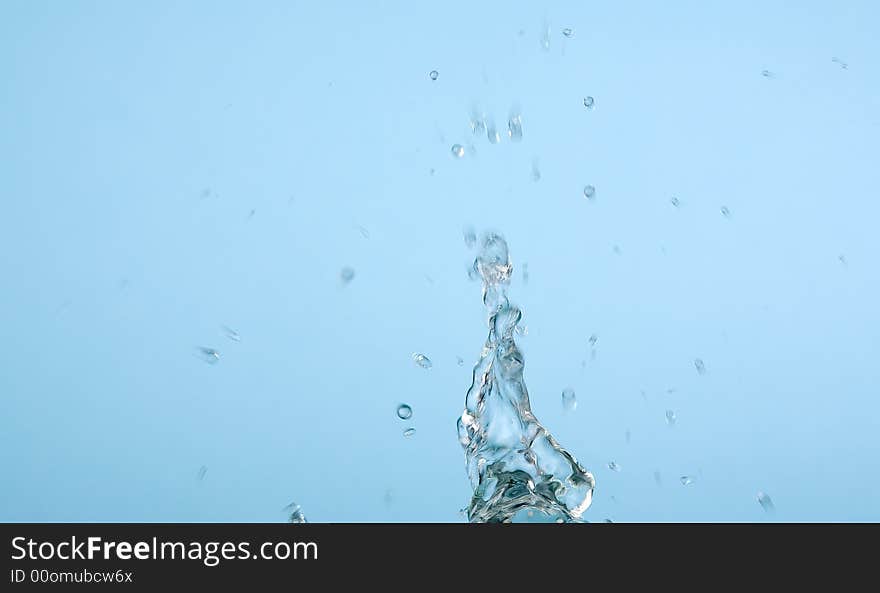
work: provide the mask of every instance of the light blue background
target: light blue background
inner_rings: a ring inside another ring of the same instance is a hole
[[[506,234],[517,271],[510,295],[525,311],[526,378],[536,415],[598,479],[589,521],[880,521],[878,214],[880,104],[880,11],[874,2],[492,2],[392,3],[3,1],[0,5],[0,513],[2,521],[284,521],[283,507],[295,499],[311,521],[459,521],[470,494],[455,426],[486,331],[478,287],[465,274],[472,257],[461,236],[465,224]],[[479,104],[504,132],[511,107],[521,108],[525,138],[493,145],[471,134],[467,116]],[[212,367],[193,356],[196,345],[218,348],[222,360]],[[578,394],[577,412],[565,415],[559,394],[570,385]],[[778,512],[768,516],[754,499],[759,489],[771,494]],[[424,352],[435,364],[429,372],[413,365],[412,352]],[[414,407],[411,423],[394,416],[401,400]],[[222,323],[241,333],[240,344],[223,337]],[[339,271],[349,264],[357,275],[342,287]],[[596,360],[590,360],[587,338],[598,334]],[[587,182],[598,188],[594,203],[582,198]],[[454,142],[468,149],[460,161],[450,155]],[[678,414],[675,428],[664,422],[667,407]],[[696,356],[707,364],[703,377],[693,369]],[[595,110],[582,107],[585,95],[595,96]],[[539,42],[550,26],[550,50]],[[535,158],[542,178],[530,177]],[[680,475],[698,476],[687,488]]]

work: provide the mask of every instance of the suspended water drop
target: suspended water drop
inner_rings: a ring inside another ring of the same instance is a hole
[[[586,199],[591,200],[595,199],[596,190],[593,185],[586,185],[584,188],[583,193]]]
[[[775,509],[773,502],[769,495],[761,491],[758,491],[757,496],[757,500],[765,512],[773,512]]]
[[[576,410],[577,406],[577,402],[576,395],[574,390],[570,388],[566,388],[566,389],[562,391],[562,404],[565,411],[572,412]]]
[[[223,325],[221,328],[227,338],[235,342],[240,342],[241,338],[237,331],[232,329],[227,326]]]
[[[694,482],[694,478],[690,476],[680,476],[680,481],[683,486],[687,486],[692,484]]]
[[[465,151],[463,146],[459,144],[454,144],[451,149],[452,155],[457,158],[463,158]]]
[[[674,196],[670,199],[670,203],[675,207],[678,208],[680,204],[680,202],[678,198]]]
[[[725,206],[722,206],[720,209],[721,214],[726,218],[730,218],[731,214],[730,210]]]
[[[437,70],[432,70],[429,74],[430,77],[432,81],[436,81],[438,78],[439,74]]]
[[[487,137],[491,144],[499,144],[501,137],[496,128],[494,121],[490,119],[486,121],[486,125]]]
[[[588,96],[583,99],[583,101],[584,107],[588,109],[588,110],[592,110],[594,107],[595,101],[593,97],[592,96]]]
[[[566,28],[562,30],[564,37],[571,38],[573,35],[573,30],[570,28]]]
[[[545,25],[542,37],[541,38],[541,46],[544,51],[549,51],[550,47],[550,41],[551,29],[549,25]]]
[[[294,502],[283,509],[289,512],[288,519],[288,523],[297,524],[304,524],[308,522],[305,517],[300,505]]]
[[[428,357],[423,354],[419,353],[413,353],[412,357],[415,363],[420,367],[424,369],[428,369],[432,368],[432,362]]]
[[[197,352],[202,360],[208,364],[216,364],[220,359],[220,352],[212,348],[206,347],[198,347]]]
[[[471,227],[466,227],[463,231],[463,235],[466,247],[470,249],[475,247],[477,240],[475,230]]]
[[[412,436],[416,433],[416,429],[412,427],[410,427],[403,432],[403,436],[408,438]]]
[[[355,276],[355,272],[353,268],[347,266],[342,268],[340,272],[340,279],[343,284],[347,284],[351,282]]]
[[[510,138],[513,142],[517,142],[521,141],[523,135],[521,114],[515,113],[509,117],[508,126],[508,133]]]
[[[702,375],[706,373],[705,365],[702,359],[698,358],[697,358],[695,359],[694,360],[694,365],[698,374]]]
[[[611,471],[618,472],[621,470],[621,466],[614,461],[612,461],[608,463],[608,467]]]
[[[675,425],[676,421],[676,415],[674,411],[670,409],[667,409],[665,413],[666,419],[668,425],[671,426]]]
[[[411,418],[413,413],[411,406],[406,404],[402,403],[397,407],[397,415],[400,419],[405,420]]]

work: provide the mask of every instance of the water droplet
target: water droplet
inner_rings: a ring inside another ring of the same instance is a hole
[[[199,469],[197,474],[197,478],[200,482],[201,481],[205,478],[207,470],[206,466],[202,465]]]
[[[570,28],[566,28],[562,30],[564,37],[571,38],[573,35],[573,30]]]
[[[414,362],[420,367],[424,369],[428,369],[432,368],[432,362],[428,357],[423,354],[419,353],[413,353],[412,357]]]
[[[459,357],[457,357],[457,362],[458,366],[463,366],[464,362],[463,358]]]
[[[240,342],[241,338],[239,334],[234,330],[227,326],[223,325],[221,327],[226,337],[231,340],[235,342]]]
[[[576,410],[577,406],[577,402],[576,395],[574,390],[570,388],[566,388],[566,389],[562,391],[562,403],[564,411],[572,412]]]
[[[692,484],[693,482],[694,484],[694,478],[690,476],[680,476],[680,481],[683,486],[687,486]]]
[[[408,438],[412,436],[416,433],[416,429],[412,427],[409,427],[411,428],[407,428],[403,433],[403,436]]]
[[[531,178],[533,182],[538,182],[541,178],[541,174],[538,161],[536,159],[532,161]]]
[[[655,482],[658,486],[662,486],[662,479],[661,475],[659,471],[654,471],[653,475],[654,477]]]
[[[608,463],[608,467],[611,471],[618,472],[621,470],[621,466],[614,461],[612,461]]]
[[[401,420],[406,420],[412,417],[412,407],[406,404],[402,403],[397,407],[397,415]]]
[[[592,96],[588,96],[583,99],[583,101],[584,107],[588,109],[588,110],[592,110],[595,104],[595,100]]]
[[[485,123],[487,134],[488,141],[492,144],[498,144],[501,139],[500,135],[497,130],[495,124],[493,120],[489,119]]]
[[[430,77],[432,81],[436,81],[438,79],[439,75],[438,71],[436,70],[432,70],[429,74]]]
[[[758,491],[757,496],[757,500],[765,512],[769,513],[774,511],[775,507],[773,502],[769,495],[761,491]]]
[[[452,155],[457,158],[463,158],[465,151],[463,146],[459,144],[454,144],[451,149]]]
[[[463,235],[465,244],[467,248],[471,249],[475,247],[477,240],[475,230],[471,227],[466,227],[463,231]]]
[[[678,198],[674,196],[670,199],[670,203],[675,207],[678,208],[680,204],[680,202]]]
[[[591,200],[595,199],[596,190],[593,185],[586,185],[584,188],[583,193],[586,199]]]
[[[283,509],[289,513],[288,518],[288,523],[299,524],[303,524],[308,522],[305,517],[300,505],[294,502]]]
[[[730,218],[731,214],[730,210],[725,206],[720,207],[720,213],[726,218]]]
[[[212,365],[217,363],[220,359],[220,352],[212,348],[204,347],[199,347],[197,351],[201,359],[205,362]]]
[[[514,142],[518,142],[522,140],[523,133],[522,128],[522,120],[520,114],[514,113],[509,117],[508,126],[508,132],[510,139]]]
[[[671,426],[675,425],[676,421],[676,415],[674,411],[670,409],[667,409],[665,413],[666,419],[668,425]]]
[[[550,47],[550,41],[551,29],[549,25],[545,25],[542,37],[541,38],[541,46],[544,51],[549,51]]]
[[[353,268],[349,267],[343,267],[340,272],[340,279],[343,284],[347,284],[351,282],[355,276],[355,272]]]

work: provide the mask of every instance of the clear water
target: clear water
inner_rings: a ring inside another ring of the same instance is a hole
[[[454,426],[489,332],[465,228],[502,230],[515,260],[508,295],[524,312],[529,332],[514,334],[534,416],[597,482],[586,521],[880,521],[880,406],[877,157],[880,147],[879,4],[872,2],[702,2],[471,2],[415,3],[225,2],[0,2],[0,500],[0,521],[288,521],[284,507],[295,499],[310,521],[461,521],[474,493]],[[522,140],[510,138],[510,114],[521,115]],[[578,407],[567,411],[561,393],[574,390]],[[773,499],[772,515],[755,499],[759,491]],[[397,417],[400,402],[413,407],[410,420]],[[413,352],[430,358],[430,370],[413,361]]]
[[[508,522],[536,516],[551,520],[578,521],[591,503],[595,480],[554,438],[532,413],[528,391],[523,377],[525,360],[514,339],[523,313],[509,301],[507,291],[513,271],[506,241],[498,234],[488,233],[483,237],[481,249],[473,264],[482,282],[482,299],[487,312],[489,331],[479,359],[473,370],[473,382],[467,393],[465,408],[458,422],[459,440],[465,451],[467,471],[474,491],[467,511],[471,522]]]

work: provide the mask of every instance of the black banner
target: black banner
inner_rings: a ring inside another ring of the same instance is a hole
[[[364,579],[361,584],[387,582],[395,588],[411,580],[413,592],[444,580],[465,589],[530,579],[589,581],[612,578],[617,584],[645,578],[656,579],[656,585],[690,588],[687,583],[719,584],[775,575],[790,584],[799,581],[814,583],[823,576],[840,585],[841,581],[867,572],[875,555],[872,545],[880,535],[879,525],[843,524],[670,524],[494,525],[436,524],[2,524],[2,591],[107,587],[155,591],[165,587],[258,587],[258,591],[307,584],[326,586]]]

